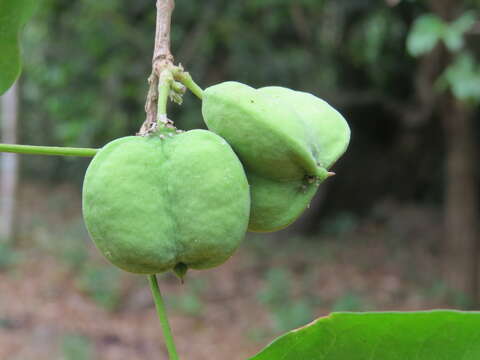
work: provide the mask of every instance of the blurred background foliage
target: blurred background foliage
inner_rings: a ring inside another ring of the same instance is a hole
[[[333,169],[339,175],[323,184],[310,209],[294,226],[278,234],[252,236],[238,270],[225,267],[232,277],[225,283],[214,275],[203,283],[195,277],[182,293],[174,293],[167,300],[173,310],[191,317],[196,327],[202,320],[215,289],[225,287],[226,301],[242,296],[243,286],[268,311],[268,325],[249,330],[254,339],[281,332],[306,323],[321,310],[329,311],[446,306],[469,308],[478,304],[480,285],[478,219],[478,104],[480,100],[480,0],[248,0],[240,1],[212,0],[196,1],[176,0],[172,31],[172,53],[202,88],[229,79],[255,86],[279,85],[310,92],[327,100],[344,114],[352,129],[352,141],[348,152]],[[144,120],[144,106],[151,63],[155,14],[152,0],[80,0],[44,0],[23,36],[25,65],[20,85],[19,143],[42,145],[98,147],[117,137],[135,134]],[[22,156],[21,160],[20,209],[33,209],[31,214],[18,213],[17,238],[31,245],[26,239],[35,238],[34,245],[60,259],[68,274],[75,273],[74,288],[109,312],[123,312],[132,306],[124,295],[139,291],[130,278],[119,280],[119,273],[97,258],[91,266],[92,250],[79,216],[80,202],[69,194],[79,194],[88,159]],[[188,93],[182,106],[170,105],[169,113],[179,129],[203,128],[200,102]],[[73,333],[60,340],[64,355],[82,347],[82,355],[65,355],[66,360],[89,358],[94,345],[81,334]],[[0,244],[0,269],[15,267],[23,258],[12,242]],[[251,284],[240,275],[245,268],[259,276],[261,284]],[[49,211],[65,214],[63,219],[45,220]],[[44,201],[45,214],[30,198]],[[247,285],[233,285],[240,276]],[[143,310],[143,299],[132,296]],[[335,285],[327,280],[328,275],[335,278]],[[48,229],[38,232],[39,224]]]
[[[414,108],[410,119],[406,109],[413,108],[417,61],[406,51],[406,41],[413,19],[429,10],[424,2],[404,0],[393,7],[382,1],[365,0],[359,1],[228,1],[214,0],[194,3],[178,0],[173,20],[172,49],[177,61],[183,64],[203,87],[228,79],[241,81],[256,87],[275,84],[308,91],[328,100],[345,114],[353,130],[352,146],[346,157],[338,165],[339,176],[329,187],[330,206],[366,213],[379,198],[389,195],[405,200],[440,202],[442,197],[442,134],[434,118],[416,122]],[[24,37],[26,61],[22,85],[21,143],[98,147],[116,137],[135,133],[144,119],[143,108],[150,65],[154,16],[151,10],[151,1],[79,1],[45,0],[33,22],[28,26]],[[26,176],[56,181],[80,181],[87,161],[56,158],[25,158],[23,169]],[[454,79],[467,78],[473,89],[465,89],[468,85],[456,85],[457,92],[478,92],[473,74],[477,66],[471,54],[464,54],[443,78],[443,87],[451,83],[464,82]],[[188,129],[202,126],[199,102],[188,94],[182,107],[171,106],[171,116],[180,128]],[[354,186],[362,191],[352,189],[351,177],[357,178]],[[434,157],[429,149],[439,150]],[[420,38],[418,46],[426,49]],[[421,32],[422,23],[414,29]]]

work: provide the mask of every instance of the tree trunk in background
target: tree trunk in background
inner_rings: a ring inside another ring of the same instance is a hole
[[[18,179],[18,154],[1,153],[0,170],[0,241],[6,240],[9,241],[13,238],[14,229],[16,192]],[[8,143],[17,143],[18,88],[16,83],[1,98],[1,123],[2,135],[1,142]]]
[[[479,258],[480,254],[476,221],[478,214],[478,205],[475,172],[475,147],[473,118],[470,110],[464,105],[454,99],[452,95],[448,95],[438,100],[441,113],[445,134],[446,157],[445,176],[445,235],[442,261],[444,278],[450,288],[460,291],[467,296],[475,307],[479,304]],[[429,5],[433,12],[448,21],[452,21],[464,11],[463,2],[456,0],[430,0]],[[449,55],[444,52],[445,67],[449,64],[451,60]]]
[[[479,295],[478,229],[476,224],[478,215],[477,193],[475,174],[475,160],[476,155],[474,134],[473,117],[468,108],[450,96],[443,110],[443,122],[445,131],[446,147],[445,216],[446,234],[443,261],[445,279],[450,287],[466,294],[474,305],[478,305]]]

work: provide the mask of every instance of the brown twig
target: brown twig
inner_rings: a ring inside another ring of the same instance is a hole
[[[143,135],[147,134],[156,128],[157,124],[157,112],[158,88],[160,76],[163,70],[167,69],[173,65],[173,57],[170,51],[170,40],[171,18],[175,5],[174,0],[157,0],[156,5],[157,10],[156,21],[156,27],[154,51],[152,61],[152,72],[148,79],[149,87],[145,107],[146,119],[137,135]]]

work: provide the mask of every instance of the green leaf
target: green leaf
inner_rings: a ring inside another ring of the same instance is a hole
[[[19,75],[21,70],[20,45],[19,40],[21,32],[25,24],[33,12],[37,4],[37,0],[0,0],[0,95],[2,95],[15,81]]]
[[[407,38],[407,49],[411,56],[419,56],[432,51],[442,37],[446,26],[443,20],[437,16],[432,14],[425,14],[416,19]]]
[[[456,57],[455,61],[446,69],[439,79],[437,86],[442,90],[450,88],[456,98],[463,101],[476,103],[480,101],[480,68],[471,54],[467,53],[462,53]]]
[[[464,45],[464,34],[473,27],[477,20],[477,16],[474,12],[470,11],[465,13],[456,20],[450,24],[446,26],[442,38],[447,48],[452,52],[456,52],[462,49]]]
[[[290,332],[277,339],[250,360],[296,360],[300,359],[317,360],[452,360],[480,360],[480,312],[471,312],[445,311],[440,311],[401,313],[402,312],[368,313],[334,313],[327,317],[321,318],[306,326]]]
[[[478,18],[477,14],[473,11],[468,11],[458,18],[458,19],[451,23],[450,27],[463,34],[471,29],[475,24]]]
[[[447,27],[444,33],[442,38],[444,42],[446,47],[452,52],[456,52],[462,49],[464,45],[464,40],[463,33],[460,32],[451,27]]]

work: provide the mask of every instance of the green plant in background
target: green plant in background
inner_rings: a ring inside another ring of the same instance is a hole
[[[77,241],[70,241],[70,246],[64,246],[61,252],[61,258],[68,266],[72,268],[72,270],[77,271],[81,269],[89,259],[89,254],[85,245],[85,242],[78,242],[79,238],[74,238],[70,238]]]
[[[172,308],[185,314],[189,316],[199,316],[203,311],[204,307],[200,297],[196,292],[192,291],[188,291],[187,293],[177,296],[171,296],[167,298],[167,304]]]
[[[88,266],[90,259],[91,242],[88,236],[88,233],[82,220],[78,219],[64,223],[49,224],[48,219],[39,214],[35,213],[31,218],[30,223],[26,224],[22,230],[22,234],[32,233],[38,233],[38,235],[33,237],[32,241],[35,247],[55,256],[74,273],[80,272],[84,266]],[[56,202],[66,201],[66,199],[59,200],[55,199],[52,203],[51,207],[58,207],[58,211],[63,211],[68,205],[62,205]]]
[[[0,271],[5,270],[16,264],[20,259],[20,253],[17,251],[15,249],[10,242],[6,241],[0,241]]]
[[[120,275],[118,270],[109,266],[92,266],[90,265],[83,268],[77,280],[77,283],[80,289],[87,293],[94,301],[106,309],[112,311],[118,306],[121,300]]]
[[[480,65],[471,53],[464,51],[456,56],[454,62],[446,69],[444,73],[439,79],[437,83],[437,88],[440,90],[450,89],[456,98],[470,104],[477,104],[480,100]]]
[[[474,104],[480,102],[480,66],[470,52],[465,49],[465,35],[474,26],[478,19],[478,15],[473,11],[468,11],[452,22],[446,22],[438,16],[434,14],[426,14],[417,18],[408,36],[407,43],[407,50],[413,56],[421,56],[432,52],[437,45],[441,42],[452,53],[453,59],[442,75],[437,79],[437,89],[441,91],[451,90],[455,97],[460,100],[470,104]]]
[[[179,295],[172,295],[168,296],[166,301],[169,306],[189,316],[198,316],[202,314],[204,308],[204,304],[202,302],[201,295],[208,292],[209,287],[207,283],[201,278],[192,278],[184,285],[184,292]]]
[[[94,351],[94,347],[91,341],[86,337],[79,334],[71,334],[67,334],[62,337],[61,344],[62,360],[91,360],[95,359]]]
[[[470,297],[466,294],[457,290],[448,287],[444,281],[437,281],[429,288],[425,289],[425,296],[429,297],[442,298],[446,299],[456,307],[459,308],[468,308],[475,304]]]
[[[266,286],[258,295],[260,301],[267,306],[270,311],[273,318],[275,332],[283,332],[308,323],[313,317],[313,310],[311,302],[307,299],[294,299],[292,292],[292,286],[293,280],[291,275],[286,269],[280,268],[273,268],[268,271],[266,275]]]
[[[334,216],[324,220],[321,227],[323,233],[333,235],[338,237],[342,237],[347,235],[351,233],[358,225],[358,219],[354,214],[346,212],[340,212]]]
[[[203,309],[203,305],[200,298],[194,293],[189,293],[191,294],[186,294],[177,298],[178,302],[176,304],[177,309],[188,315],[193,316],[197,316],[201,314]]]
[[[454,53],[458,52],[464,48],[464,34],[473,27],[477,20],[477,15],[472,11],[465,13],[456,20],[450,23],[445,22],[442,18],[434,14],[426,14],[421,16],[416,19],[414,24],[411,29],[407,41],[407,49],[412,56],[418,56],[426,54],[430,52],[441,42],[446,46],[448,50]]]
[[[74,222],[67,224],[62,231],[57,233],[56,235],[59,239],[52,245],[51,241],[46,244],[47,250],[54,254],[58,254],[59,258],[69,267],[75,272],[81,271],[83,267],[87,266],[89,259],[89,250],[87,246],[88,234],[83,223],[79,221],[74,221]]]
[[[353,292],[349,292],[341,296],[336,299],[332,306],[332,311],[334,312],[351,311],[349,312],[358,311],[364,311],[366,307],[365,303],[361,296]]]

